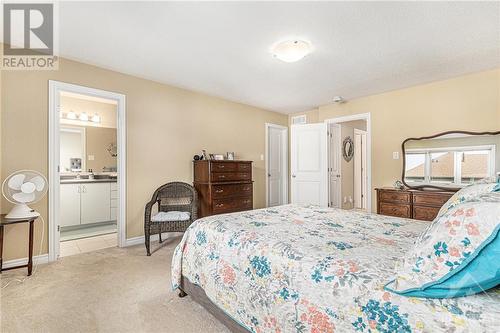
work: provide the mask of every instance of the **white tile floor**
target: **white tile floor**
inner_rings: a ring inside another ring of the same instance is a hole
[[[111,247],[117,247],[117,234],[115,233],[86,238],[68,241],[60,242],[60,256],[62,257],[69,256],[82,253],[89,252]]]

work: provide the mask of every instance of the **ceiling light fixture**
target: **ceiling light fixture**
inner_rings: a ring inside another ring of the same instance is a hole
[[[311,52],[312,48],[310,43],[303,40],[288,40],[276,43],[272,46],[271,51],[274,57],[285,62],[289,63],[299,61]]]

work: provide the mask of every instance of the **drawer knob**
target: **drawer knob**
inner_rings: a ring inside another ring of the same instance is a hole
[[[219,175],[219,178],[225,178],[225,175]]]
[[[218,193],[222,193],[225,191],[222,189],[218,189],[214,192]]]
[[[226,166],[223,165],[218,165],[218,168],[222,169]]]
[[[245,187],[244,189],[243,187],[243,191],[248,191],[251,189],[249,187]]]
[[[250,203],[250,200],[245,200],[244,203],[246,204]]]
[[[224,204],[216,204],[216,208],[217,206],[219,208],[224,206]]]

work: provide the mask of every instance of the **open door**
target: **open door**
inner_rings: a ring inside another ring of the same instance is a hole
[[[329,206],[335,208],[342,208],[342,180],[341,173],[342,155],[341,151],[342,147],[341,136],[341,124],[330,124],[329,132],[330,132],[329,148],[330,156],[329,166],[330,194],[330,202]]]
[[[358,209],[367,210],[367,204],[367,160],[366,156],[367,152],[366,148],[367,132],[358,129],[354,129],[354,207]]]
[[[326,207],[328,206],[328,192],[327,151],[328,147],[327,138],[327,123],[320,123],[316,124],[291,125],[291,202],[297,204],[314,204]]]

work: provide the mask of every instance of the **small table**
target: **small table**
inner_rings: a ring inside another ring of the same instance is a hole
[[[31,276],[32,272],[33,260],[33,231],[34,221],[39,217],[33,217],[13,219],[7,219],[5,214],[1,214],[0,217],[0,275],[2,271],[14,269],[28,267],[28,276]],[[28,263],[24,265],[20,265],[7,268],[3,268],[2,264],[3,252],[3,244],[4,226],[9,225],[16,224],[18,223],[29,223],[29,248]]]

